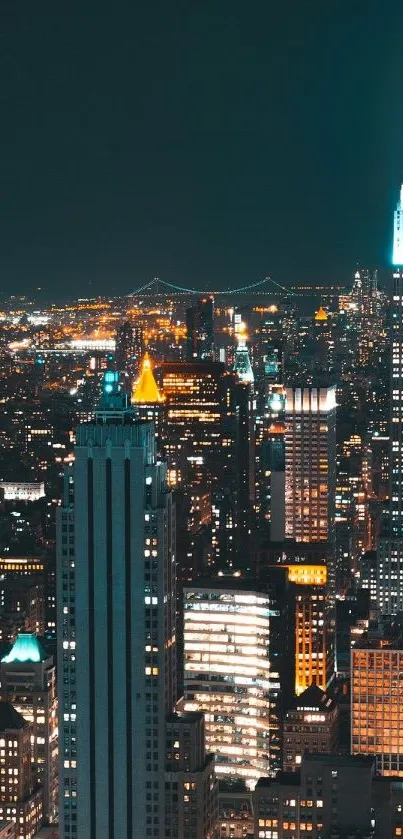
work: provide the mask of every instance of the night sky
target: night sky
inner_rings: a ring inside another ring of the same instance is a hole
[[[387,265],[390,257],[392,214],[403,172],[403,3],[399,0],[230,0],[114,1],[0,0],[0,279],[2,292],[27,293],[41,285],[50,299],[76,294],[126,293],[157,275],[173,282],[203,288],[223,288],[251,283],[270,273],[279,283],[347,281],[356,263]]]

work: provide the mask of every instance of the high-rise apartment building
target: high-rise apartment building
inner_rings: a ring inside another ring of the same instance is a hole
[[[280,690],[280,676],[276,665],[277,659],[270,655],[270,629],[273,604],[269,593],[255,583],[232,577],[209,581],[201,581],[184,586],[184,700],[186,709],[205,713],[207,750],[216,755],[216,771],[219,778],[241,779],[252,789],[260,776],[272,774],[273,767],[270,743],[272,721],[270,705]]]
[[[33,736],[32,727],[8,702],[0,702],[0,820],[14,820],[16,828],[16,838],[21,839],[31,839],[35,836],[42,824],[43,814],[43,788],[34,785],[31,761],[32,757],[31,740]]]
[[[351,650],[351,754],[371,755],[375,758],[378,773],[382,775],[403,777],[403,684],[401,678],[403,667],[403,640],[401,628],[381,624],[378,631],[363,633]]]
[[[286,398],[285,468],[286,478],[286,518],[285,529],[286,537],[298,541],[317,542],[330,541],[333,532],[335,515],[336,461],[336,386],[320,387],[286,387]]]
[[[60,733],[61,839],[165,839],[165,715],[172,712],[176,695],[175,526],[171,494],[166,489],[166,465],[156,461],[154,425],[136,420],[126,398],[115,384],[111,391],[106,387],[94,421],[77,427],[74,472],[66,477],[67,487],[59,519],[58,542],[58,615],[59,637]]]
[[[33,785],[41,785],[43,789],[43,818],[46,823],[57,821],[58,803],[58,726],[56,684],[56,669],[52,658],[42,647],[35,635],[27,634],[20,634],[9,653],[2,658],[0,665],[0,691],[1,699],[12,704],[14,708],[32,726],[32,743],[31,760]]]

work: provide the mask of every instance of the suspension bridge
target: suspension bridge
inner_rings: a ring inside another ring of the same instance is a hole
[[[156,277],[140,287],[132,291],[128,296],[131,297],[154,295],[166,295],[173,292],[185,295],[196,295],[200,296],[204,295],[223,296],[227,295],[255,293],[260,294],[274,293],[275,292],[290,295],[292,292],[267,276],[256,282],[241,287],[218,290],[210,290],[189,288],[171,283]]]

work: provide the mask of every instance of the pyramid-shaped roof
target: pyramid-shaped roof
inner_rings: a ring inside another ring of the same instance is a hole
[[[334,709],[335,703],[332,697],[316,685],[312,684],[301,693],[294,701],[294,708],[308,708],[312,709],[314,708],[322,711],[330,711]]]
[[[40,663],[50,658],[38,640],[36,634],[19,634],[10,651],[7,655],[3,657],[1,661],[8,664],[13,663]]]
[[[328,316],[326,312],[323,308],[324,307],[320,306],[314,317],[315,321],[326,321],[328,320]]]
[[[28,725],[28,723],[18,711],[13,707],[11,703],[0,701],[0,731],[3,732],[8,730],[13,731],[21,729]]]
[[[146,353],[142,362],[140,376],[133,388],[132,397],[132,403],[138,404],[151,403],[160,403],[164,401],[164,399],[159,390],[152,371],[151,361],[148,353]]]

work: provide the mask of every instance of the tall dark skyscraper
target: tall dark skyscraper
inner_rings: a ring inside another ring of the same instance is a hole
[[[161,375],[165,400],[164,451],[169,467],[168,475],[171,487],[184,491],[190,504],[188,523],[191,533],[200,525],[211,526],[212,563],[218,570],[224,565],[235,566],[239,558],[246,559],[249,501],[249,446],[248,389],[219,362],[203,361],[188,363],[165,363]],[[194,557],[191,553],[191,568]]]
[[[191,361],[199,359],[214,359],[214,298],[209,296],[199,298],[196,306],[188,309],[186,313],[187,341],[187,360]]]
[[[393,287],[391,329],[391,374],[390,401],[391,407],[390,428],[389,475],[389,508],[385,521],[384,531],[380,540],[378,548],[377,591],[377,604],[382,614],[395,614],[403,610],[403,274],[402,209],[403,186],[394,216],[393,262],[395,266],[393,274]]]
[[[60,509],[58,539],[58,606],[61,745],[60,762],[61,800],[60,820],[63,839],[165,839],[165,717],[172,712],[176,698],[175,523],[171,493],[166,490],[166,466],[156,461],[153,423],[137,421],[125,395],[119,392],[113,373],[106,372],[103,397],[93,422],[77,427],[74,471],[67,479],[64,506]]]
[[[126,321],[118,327],[116,335],[116,342],[115,359],[116,369],[120,372],[125,372],[133,379],[139,374],[141,360],[144,352],[144,344],[142,330],[139,326],[135,326],[131,321]]]

